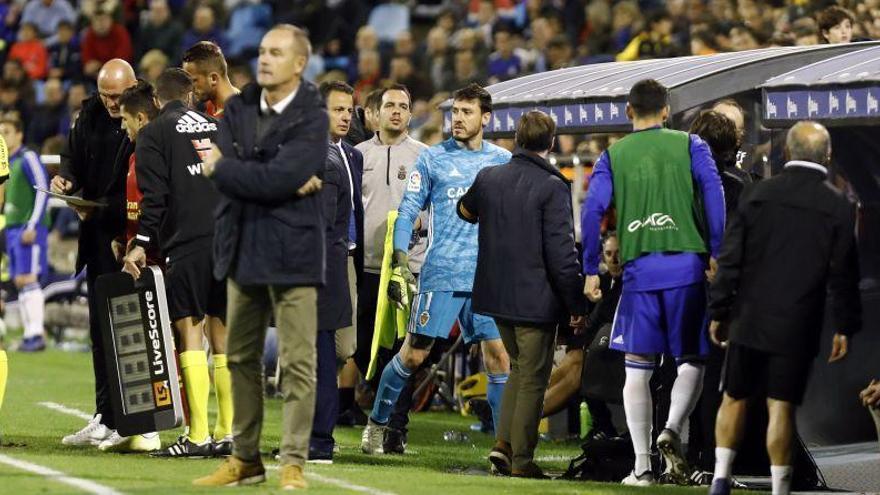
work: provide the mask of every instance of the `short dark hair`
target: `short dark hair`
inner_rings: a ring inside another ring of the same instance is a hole
[[[6,124],[14,128],[17,133],[23,133],[24,127],[22,121],[18,118],[14,116],[5,115],[0,118],[0,125]]]
[[[342,81],[325,81],[320,85],[319,90],[323,99],[326,101],[330,94],[335,91],[344,93],[349,95],[353,95],[354,91],[352,87],[346,83]]]
[[[721,169],[734,165],[740,145],[740,140],[734,123],[730,118],[719,112],[712,110],[703,110],[691,125],[689,132],[702,138],[709,146],[717,166]]]
[[[411,94],[406,85],[398,83],[394,83],[385,87],[382,91],[378,106],[381,107],[381,97],[383,97],[386,92],[391,90],[404,92],[407,96],[410,106],[412,106],[412,98]]]
[[[166,68],[156,80],[155,89],[156,95],[160,101],[165,102],[176,100],[183,100],[187,95],[193,91],[193,81],[191,76],[180,68]]]
[[[144,113],[151,120],[157,116],[159,111],[154,98],[154,88],[149,82],[139,79],[136,85],[125,90],[120,97],[119,102],[120,107],[124,107],[125,112],[132,115],[136,115],[139,113]]]
[[[647,116],[659,113],[667,104],[668,92],[665,86],[653,79],[644,79],[634,84],[629,93],[628,102],[637,116]]]
[[[492,112],[492,98],[489,92],[477,83],[471,83],[464,87],[453,91],[453,100],[478,100],[480,108],[482,113]]]
[[[382,97],[384,93],[384,88],[377,88],[368,93],[364,101],[364,107],[377,112],[381,104]]]
[[[548,151],[552,146],[556,126],[551,117],[539,110],[533,110],[524,114],[518,121],[515,137],[516,144],[520,147],[529,151],[538,152]]]
[[[826,31],[841,23],[845,20],[849,20],[851,24],[855,24],[855,18],[850,11],[842,7],[835,5],[828,7],[817,14],[816,19],[818,26],[820,37],[823,30]]]
[[[656,24],[663,21],[668,20],[672,20],[671,16],[667,10],[660,8],[649,12],[646,18],[646,25],[649,29]]]
[[[182,63],[192,63],[198,66],[200,71],[214,71],[223,76],[227,76],[228,68],[226,60],[221,49],[216,43],[209,41],[201,41],[188,48],[182,57]]]

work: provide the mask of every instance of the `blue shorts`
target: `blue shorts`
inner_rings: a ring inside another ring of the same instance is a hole
[[[6,246],[9,259],[9,273],[11,278],[23,275],[35,274],[39,276],[48,272],[48,229],[43,226],[35,227],[37,233],[35,242],[30,245],[23,245],[20,240],[21,235],[25,230],[25,226],[6,227]]]
[[[454,322],[458,321],[466,343],[500,339],[500,335],[493,318],[483,315],[473,313],[472,308],[471,292],[438,292],[419,293],[413,300],[413,308],[407,332],[436,338],[446,338],[450,335]]]
[[[707,332],[707,318],[706,311],[707,299],[705,283],[701,282],[681,287],[654,291],[623,291],[614,319],[610,348],[631,354],[650,355],[667,353],[678,359],[704,358],[708,355],[709,347]]]

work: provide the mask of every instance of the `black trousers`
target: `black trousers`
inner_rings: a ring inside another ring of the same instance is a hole
[[[334,444],[333,431],[336,424],[339,406],[339,395],[337,385],[337,359],[336,354],[335,331],[331,330],[322,330],[317,333],[316,348],[317,353],[315,411],[310,442],[310,451],[333,455]]]
[[[114,258],[110,246],[112,236],[97,235],[91,247],[91,255],[86,262],[86,278],[88,290],[89,321],[91,345],[95,383],[96,414],[102,414],[101,423],[111,429],[116,429],[109,384],[104,342],[97,308],[99,303],[95,289],[97,277],[105,274],[118,272],[121,268]]]

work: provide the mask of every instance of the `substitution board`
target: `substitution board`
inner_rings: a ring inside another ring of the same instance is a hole
[[[119,272],[98,277],[95,288],[103,337],[108,376],[117,430],[121,436],[126,436],[175,428],[182,424],[183,411],[173,339],[167,305],[163,275],[158,267],[147,267],[136,282],[130,274]]]

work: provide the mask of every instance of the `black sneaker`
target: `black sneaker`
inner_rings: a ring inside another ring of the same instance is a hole
[[[176,457],[199,458],[208,458],[213,456],[213,443],[210,437],[200,444],[193,443],[186,435],[179,437],[175,443],[164,449],[151,453],[152,457]]]
[[[390,428],[386,431],[383,443],[383,449],[386,454],[404,454],[407,444],[407,433],[398,429]]]
[[[233,443],[233,439],[232,435],[228,435],[218,441],[213,442],[212,452],[214,457],[227,457],[232,455]]]
[[[307,463],[314,464],[333,464],[333,451],[328,452],[309,449]]]

